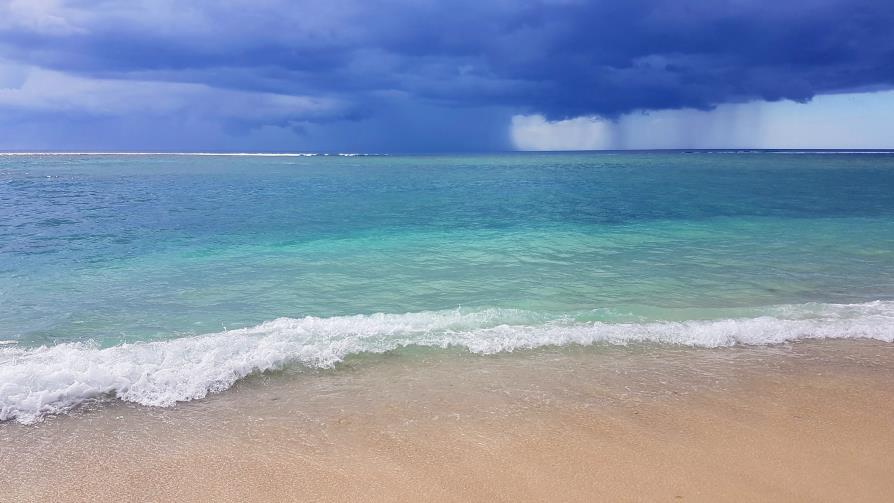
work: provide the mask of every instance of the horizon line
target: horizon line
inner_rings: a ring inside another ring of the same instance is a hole
[[[256,152],[234,151],[198,151],[192,152],[162,151],[30,151],[0,150],[0,156],[163,156],[226,156],[289,157],[341,157],[439,155],[477,155],[500,154],[554,154],[587,153],[643,153],[656,152],[679,153],[747,153],[751,152],[762,153],[784,153],[889,154],[894,153],[894,148],[876,148],[864,149],[842,148],[661,148],[657,149],[600,149],[578,150],[516,150],[470,151],[394,152],[386,153],[354,152],[280,152],[260,151]]]

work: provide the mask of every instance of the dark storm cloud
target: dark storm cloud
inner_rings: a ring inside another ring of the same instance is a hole
[[[729,102],[790,99],[804,102],[817,94],[894,84],[894,4],[889,0],[806,0],[795,3],[777,0],[701,1],[684,0],[545,1],[347,1],[223,0],[218,2],[155,0],[120,2],[105,0],[10,2],[0,24],[0,57],[91,79],[118,79],[198,85],[241,92],[318,97],[338,103],[328,116],[317,109],[313,115],[276,116],[271,122],[345,120],[384,117],[399,108],[401,114],[429,114],[437,124],[437,108],[493,109],[508,113],[541,113],[552,119],[594,114],[609,117],[632,111],[693,107],[702,109]],[[456,128],[455,112],[446,127]],[[262,116],[246,120],[264,124]]]

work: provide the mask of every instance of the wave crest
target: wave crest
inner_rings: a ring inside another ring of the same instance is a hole
[[[238,380],[249,375],[294,364],[318,368],[331,367],[350,354],[381,353],[408,346],[465,348],[472,353],[485,354],[557,345],[623,344],[643,342],[701,347],[772,344],[807,338],[868,338],[894,343],[894,302],[877,301],[863,304],[810,304],[769,308],[762,317],[674,322],[610,323],[510,309],[458,310],[395,314],[381,314],[332,317],[279,318],[253,327],[163,341],[126,344],[103,349],[92,343],[69,343],[37,348],[0,345],[0,421],[14,419],[26,424],[39,421],[46,415],[66,412],[86,400],[107,396],[148,406],[170,406],[177,402],[198,399],[229,388]]]

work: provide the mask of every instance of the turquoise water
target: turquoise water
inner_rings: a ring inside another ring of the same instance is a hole
[[[384,351],[405,345],[458,346],[485,353],[548,344],[645,341],[708,346],[774,342],[807,336],[894,338],[894,154],[671,153],[584,154],[576,153],[448,156],[0,156],[0,408],[0,419],[30,419],[69,408],[86,397],[108,394],[152,405],[165,405],[223,389],[250,372],[291,364],[330,365],[353,352]]]

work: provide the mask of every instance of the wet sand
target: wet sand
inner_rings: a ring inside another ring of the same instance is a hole
[[[818,341],[771,347],[700,350],[642,346],[551,349],[476,357],[455,352],[407,352],[352,359],[332,371],[289,371],[254,377],[219,395],[166,410],[117,403],[100,405],[36,425],[0,424],[0,501],[773,501],[892,501],[894,497],[894,345],[869,341]]]

